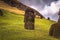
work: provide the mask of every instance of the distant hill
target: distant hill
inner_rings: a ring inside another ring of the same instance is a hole
[[[3,9],[8,11],[17,13],[18,14],[24,14],[24,11],[22,10],[20,10],[15,7],[11,7],[11,6],[7,4],[2,1],[0,1],[0,9]]]
[[[20,10],[27,11],[25,10],[29,8],[35,11],[34,12],[34,13],[39,16],[43,18],[46,18],[36,10],[23,4],[21,2],[14,0],[1,0],[3,1],[10,6],[14,8],[14,7]]]

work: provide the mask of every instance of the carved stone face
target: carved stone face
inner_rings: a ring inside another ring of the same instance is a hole
[[[32,16],[35,14],[32,12],[28,12],[29,15]]]
[[[25,13],[25,27],[26,29],[30,29],[33,30],[34,28],[34,22],[35,18],[34,15],[34,11],[30,9],[27,9]]]
[[[26,11],[26,15],[27,14],[26,16],[29,16],[27,18],[31,23],[33,19],[34,20],[35,15],[34,17],[34,11],[29,9],[29,10]],[[33,22],[34,22],[34,21],[33,20]]]
[[[35,12],[31,9],[27,9],[25,13],[26,15],[31,17],[35,16],[34,13]]]

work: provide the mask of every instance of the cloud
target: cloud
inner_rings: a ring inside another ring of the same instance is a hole
[[[17,0],[28,6],[32,6],[38,8],[36,9],[41,9],[42,10],[43,9],[45,5],[50,5],[51,2],[55,0]]]
[[[46,5],[45,5],[44,9],[40,11],[42,15],[43,14],[46,18],[48,17],[52,18],[50,19],[53,20],[57,21],[58,19],[58,15],[57,17],[60,6],[60,1],[55,1],[57,2],[53,1],[55,2],[51,2],[50,6]]]
[[[33,8],[37,10],[43,15],[46,17],[44,18],[50,17],[51,19],[52,20],[53,20],[57,21],[58,17],[58,14],[57,16],[60,6],[60,0],[17,0],[28,6]]]

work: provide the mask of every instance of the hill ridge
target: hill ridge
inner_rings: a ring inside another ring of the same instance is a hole
[[[33,10],[35,14],[36,15],[41,16],[39,17],[46,18],[36,10],[23,4],[21,2],[14,0],[10,0],[6,1],[8,0],[3,0],[3,1],[13,7],[17,7],[16,8],[24,10],[24,11],[29,8]]]

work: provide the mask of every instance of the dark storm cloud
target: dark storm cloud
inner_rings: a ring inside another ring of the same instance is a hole
[[[54,1],[58,1],[56,0],[18,0],[21,2],[27,5],[34,5],[45,4],[49,4]]]
[[[48,17],[49,17],[54,20],[57,20],[58,16],[57,15],[58,10],[60,7],[60,0],[17,0],[19,1],[26,5],[35,9],[41,13],[41,14],[47,18]]]
[[[44,3],[48,5],[50,5],[50,3],[54,1],[59,1],[57,0],[43,0]]]
[[[50,5],[51,2],[56,1],[58,0],[17,0],[28,6],[32,6],[38,8],[36,9],[40,9],[44,8],[45,5]]]
[[[44,7],[45,3],[44,4],[43,0],[19,0],[19,1],[28,6],[33,6],[37,8],[37,9],[41,9],[41,7]]]

